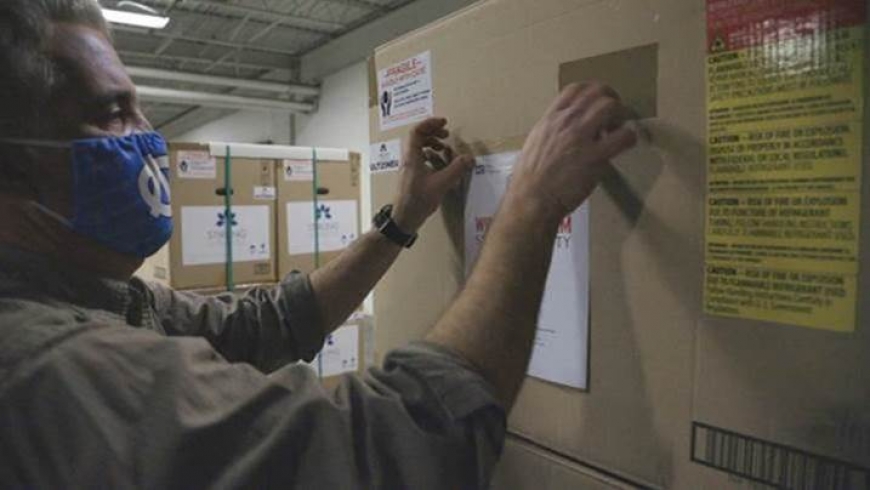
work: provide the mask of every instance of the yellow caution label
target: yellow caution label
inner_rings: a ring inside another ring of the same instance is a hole
[[[707,173],[705,311],[712,315],[761,320],[845,332],[854,331],[856,321],[863,141],[865,13],[863,4],[852,0],[827,0],[810,9],[807,3],[780,3],[752,11],[752,3],[723,0],[708,0],[709,53],[707,67],[709,140]]]

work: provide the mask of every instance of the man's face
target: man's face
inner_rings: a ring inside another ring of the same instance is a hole
[[[116,52],[104,34],[90,27],[72,24],[56,24],[47,52],[59,68],[63,82],[48,105],[48,113],[42,116],[46,123],[43,134],[33,135],[39,139],[63,141],[77,139],[127,135],[132,133],[152,130],[150,125],[140,110],[134,86]],[[69,217],[72,212],[71,175],[68,151],[40,150],[35,155],[39,178],[36,183],[47,206]]]

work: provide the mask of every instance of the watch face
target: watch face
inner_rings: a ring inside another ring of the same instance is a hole
[[[391,214],[392,206],[388,205],[382,208],[377,214],[374,219],[374,224],[379,227],[381,226],[390,218]]]

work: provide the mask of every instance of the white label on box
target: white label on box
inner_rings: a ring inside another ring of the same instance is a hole
[[[359,354],[359,327],[355,325],[345,325],[328,336],[318,359],[314,361],[315,366],[320,369],[321,377],[327,377],[356,372],[359,368],[360,363]]]
[[[184,179],[215,179],[217,175],[216,164],[216,160],[206,151],[179,151],[177,155],[178,166],[177,169],[178,177]]]
[[[401,166],[402,144],[398,139],[371,145],[371,149],[370,170],[372,174],[391,172],[398,171]]]
[[[380,70],[378,74],[378,102],[381,131],[385,131],[421,121],[433,115],[432,71],[431,60],[431,53],[427,51],[421,54]]]
[[[275,187],[271,186],[254,186],[254,200],[275,200],[277,196],[277,192]]]
[[[314,224],[314,201],[296,202],[286,203],[288,243],[288,251],[289,255],[311,254],[318,250],[322,253],[343,250],[357,239],[359,231],[358,216],[358,203],[353,200],[326,200],[318,202],[317,206],[318,224],[316,234]]]
[[[226,234],[228,222],[232,223],[233,263],[267,261],[271,259],[270,207],[263,205],[258,206],[232,206],[231,216],[227,217],[224,206],[186,206],[181,208],[181,223],[182,261],[184,266],[219,264],[226,263]]]
[[[288,182],[295,181],[305,181],[309,182],[313,181],[314,175],[312,163],[310,160],[284,160],[283,167],[284,180]]]

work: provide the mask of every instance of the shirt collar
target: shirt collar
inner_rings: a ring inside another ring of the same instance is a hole
[[[89,309],[103,310],[126,317],[134,298],[142,298],[129,282],[95,277],[87,271],[76,269],[35,254],[6,246],[0,246],[0,297],[23,296],[39,299],[53,299]]]

